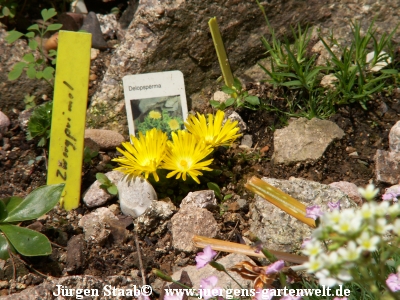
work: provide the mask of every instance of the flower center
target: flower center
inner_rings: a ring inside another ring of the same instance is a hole
[[[186,160],[182,159],[180,162],[180,166],[184,168],[187,168],[188,166],[188,162]]]

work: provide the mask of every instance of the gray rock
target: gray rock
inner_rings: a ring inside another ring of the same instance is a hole
[[[98,49],[101,50],[105,50],[109,47],[108,46],[105,40],[104,40],[100,26],[99,20],[97,18],[96,14],[93,12],[89,12],[84,20],[83,25],[80,29],[92,34],[92,48]]]
[[[304,118],[300,118],[288,124],[290,125],[285,128],[276,130],[274,134],[274,150],[273,159],[275,163],[282,163],[287,164],[304,161],[305,162],[318,160],[323,154],[326,149],[335,139],[339,139],[344,136],[344,132],[333,122],[326,120],[322,120],[315,118],[311,120]]]
[[[140,216],[135,220],[135,228],[137,232],[140,237],[149,236],[159,235],[165,232],[167,228],[168,222],[171,218],[171,217],[177,209],[173,203],[168,199],[170,201],[164,200],[153,200],[149,208]]]
[[[211,212],[207,211],[206,209],[185,205],[172,217],[171,221],[172,225],[171,228],[173,240],[173,247],[176,249],[187,252],[191,252],[196,249],[192,242],[192,237],[195,235],[199,235],[214,238],[218,232],[218,225]]]
[[[246,147],[251,148],[253,144],[252,137],[252,135],[244,135],[241,141],[241,146],[245,146]]]
[[[123,33],[122,29],[117,20],[115,14],[108,14],[106,15],[96,14],[97,18],[99,22],[101,31],[104,37],[105,35],[106,39],[113,39],[118,38],[116,39],[121,40],[123,37]]]
[[[352,183],[345,181],[342,181],[338,182],[334,182],[329,184],[329,186],[340,189],[343,192],[348,195],[349,198],[355,203],[360,206],[363,204],[363,200],[361,195],[358,191],[358,187],[353,183]]]
[[[9,119],[1,110],[0,112],[0,133],[3,132],[5,132],[10,125],[11,124]]]
[[[377,151],[374,157],[375,165],[375,176],[377,181],[392,184],[397,184],[400,180],[400,153],[394,152],[389,152],[382,150],[377,150]]]
[[[263,242],[265,247],[269,249],[293,253],[299,251],[304,238],[309,237],[312,231],[310,227],[284,212],[260,196],[256,195],[254,203],[250,204],[250,212],[251,218],[249,222],[250,226],[250,231],[253,233]],[[351,201],[347,195],[338,189],[322,184],[316,182],[293,178],[290,180],[284,180],[269,178],[261,178],[263,180],[293,197],[307,206],[316,205],[320,205],[323,212],[328,210],[327,204],[329,201],[334,202],[340,201],[341,209],[352,207],[356,207],[356,204]]]
[[[89,187],[89,189],[84,193],[83,200],[83,201],[86,205],[87,206],[91,208],[96,207],[103,205],[109,200],[116,196],[112,195],[111,195],[104,190],[105,189],[100,188],[101,183],[97,180]],[[116,171],[110,171],[105,174],[108,178],[113,184],[117,185],[118,181],[121,180],[124,175],[122,172]]]
[[[102,289],[107,285],[117,288],[124,289],[132,289],[135,284],[138,288],[142,283],[141,278],[137,277],[117,275],[117,276],[100,277],[85,275],[74,276],[67,276],[59,278],[48,276],[43,283],[37,286],[28,288],[19,293],[15,293],[10,295],[1,297],[2,300],[25,300],[40,299],[44,300],[59,299],[67,299],[61,296],[56,298],[53,294],[58,291],[58,286],[61,286],[75,289],[92,290],[98,294],[97,298],[94,294],[88,298],[85,295],[84,299],[91,299],[106,300],[110,299],[110,296],[105,296]],[[78,299],[75,296],[74,299]]]
[[[152,185],[148,181],[143,178],[139,177],[132,177],[126,176],[119,181],[117,185],[119,196],[121,210],[123,214],[131,216],[132,218],[136,218],[143,214],[150,206],[153,200],[157,200],[158,198],[156,193]]]
[[[227,99],[231,97],[227,94],[221,91],[216,91],[214,94],[212,99],[211,100],[217,101],[221,103],[222,103],[226,102]]]
[[[94,143],[98,145],[99,149],[104,150],[115,150],[115,148],[121,145],[121,143],[125,141],[124,137],[119,133],[114,131],[109,130],[95,129],[86,129],[85,132],[85,145],[87,144]]]
[[[400,153],[400,121],[398,121],[391,129],[389,133],[389,145],[390,151],[398,153]]]
[[[85,260],[84,252],[85,248],[85,242],[84,238],[82,234],[81,234],[73,236],[70,240],[69,240],[67,245],[66,264],[66,271],[70,274],[81,271]]]
[[[112,220],[118,221],[118,219],[108,208],[102,207],[97,209],[89,214],[83,216],[80,220],[78,224],[81,228],[82,226],[85,236],[85,241],[95,244],[103,245],[107,240],[111,233],[111,231],[108,227],[107,224]]]
[[[214,275],[218,277],[217,287],[224,288],[222,289],[229,288],[235,289],[242,288],[236,284],[230,277],[223,272],[218,271],[214,268],[208,265],[200,269],[197,269],[196,266],[188,266],[178,271],[174,272],[172,279],[179,280],[182,272],[185,271],[188,273],[189,277],[193,284],[193,287],[197,289],[200,287],[200,283],[201,279],[209,277]],[[244,261],[253,262],[250,258],[244,255],[240,254],[230,254],[216,261],[223,265],[228,270],[236,264]],[[245,279],[235,272],[229,271],[230,275],[245,289],[252,288],[252,281],[248,279]]]
[[[180,207],[184,206],[185,205],[189,205],[194,206],[199,208],[212,209],[216,207],[217,206],[217,202],[215,196],[214,191],[210,190],[202,190],[204,191],[199,191],[191,192],[183,199],[180,205]]]
[[[16,63],[23,61],[23,56],[28,53],[32,53],[32,50],[28,46],[26,40],[20,39],[9,45],[5,38],[8,34],[0,25],[0,105],[0,109],[3,113],[8,114],[14,109],[21,111],[25,109],[24,97],[28,94],[37,98],[42,97],[42,95],[53,95],[53,88],[43,80],[31,80],[26,76],[25,72],[16,80],[12,81],[8,80],[8,75]],[[38,57],[39,52],[34,53],[35,57]]]
[[[247,130],[247,125],[240,116],[237,112],[234,111],[228,115],[227,114],[227,118],[233,122],[236,121],[238,122],[238,125],[240,129],[238,132],[238,133],[242,133]]]

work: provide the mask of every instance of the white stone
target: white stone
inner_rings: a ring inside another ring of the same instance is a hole
[[[400,121],[398,121],[391,129],[389,135],[389,145],[390,151],[398,153],[400,153]]]
[[[151,205],[152,201],[158,199],[157,195],[152,185],[148,181],[143,178],[139,177],[131,177],[127,176],[120,180],[117,185],[119,196],[121,210],[123,214],[133,216],[131,217],[136,218],[143,214],[146,210]]]
[[[371,65],[370,67],[370,71],[375,72],[376,72],[387,66],[392,61],[390,56],[384,51],[383,51],[379,54],[378,58],[379,56],[383,57],[384,60],[378,61],[375,65]],[[375,55],[375,53],[373,52],[369,52],[371,53],[368,53],[366,58],[366,62],[369,63],[372,61]]]
[[[180,206],[189,205],[201,208],[204,208],[209,209],[214,208],[217,206],[217,202],[215,196],[214,191],[210,190],[203,190],[201,191],[189,192],[187,196],[183,199]]]

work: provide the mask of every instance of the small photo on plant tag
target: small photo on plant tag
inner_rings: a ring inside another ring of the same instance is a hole
[[[129,132],[132,135],[137,136],[139,132],[144,133],[153,128],[159,129],[166,133],[171,138],[171,132],[184,128],[184,121],[187,119],[188,111],[183,76],[182,72],[178,71],[168,71],[164,72],[130,75],[124,77],[123,82],[126,108],[128,120]]]

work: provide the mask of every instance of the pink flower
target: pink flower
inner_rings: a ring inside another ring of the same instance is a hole
[[[217,296],[222,295],[222,289],[218,287],[216,287],[218,280],[217,276],[214,275],[203,279],[201,279],[200,284],[201,294],[204,299],[205,300],[216,297]]]
[[[274,274],[280,272],[281,270],[284,266],[284,262],[283,260],[279,260],[268,266],[268,268],[265,273],[268,275],[269,274]]]
[[[340,297],[336,297],[332,300],[346,300],[349,298],[345,297],[339,298]]]
[[[209,246],[206,246],[203,251],[198,253],[195,259],[196,261],[196,265],[197,269],[203,268],[205,266],[215,257],[217,253]]]
[[[340,210],[340,200],[336,202],[328,202],[328,206],[330,210],[330,211],[339,210]]]
[[[382,200],[391,201],[389,200],[396,199],[397,201],[397,195],[393,193],[386,193],[382,195]]]
[[[313,239],[310,237],[306,237],[308,238],[304,238],[301,246],[302,249],[306,247],[306,245]]]
[[[400,291],[400,271],[396,274],[393,273],[389,274],[389,275],[386,281],[386,283],[389,288],[392,292]]]
[[[319,205],[312,205],[314,206],[310,206],[306,207],[306,217],[311,218],[315,220],[319,217],[323,215],[323,213]]]

